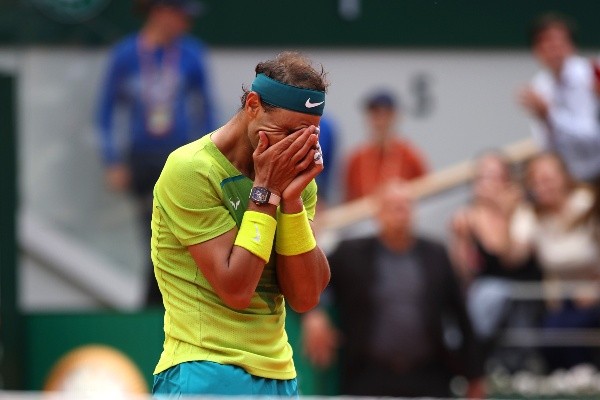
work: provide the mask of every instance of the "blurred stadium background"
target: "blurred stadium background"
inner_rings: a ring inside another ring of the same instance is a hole
[[[131,199],[105,191],[93,122],[94,108],[109,46],[141,25],[128,0],[1,0],[0,5],[0,170],[2,186],[0,221],[1,390],[42,391],[54,366],[69,352],[83,345],[102,344],[124,353],[137,367],[148,385],[163,342],[161,311],[141,309],[143,262]],[[374,0],[307,0],[300,2],[265,0],[203,0],[203,13],[194,23],[193,32],[209,46],[209,63],[219,120],[224,123],[237,109],[242,84],[250,84],[254,64],[283,50],[300,49],[325,66],[332,82],[326,113],[337,123],[340,134],[338,160],[329,165],[337,169],[346,152],[365,138],[363,118],[360,107],[363,96],[373,88],[388,87],[400,95],[404,117],[402,132],[423,150],[434,172],[471,158],[485,149],[501,147],[529,137],[527,118],[514,101],[517,87],[528,81],[537,67],[528,47],[526,32],[529,21],[542,11],[557,10],[575,18],[579,27],[578,42],[585,55],[600,55],[600,31],[597,24],[600,6],[597,0],[562,1]],[[419,202],[419,230],[444,239],[449,213],[468,198],[464,184]],[[303,395],[335,395],[335,371],[322,372],[311,369],[301,353],[298,315],[288,314],[288,330],[293,346]],[[337,232],[342,236],[371,228],[368,221]]]

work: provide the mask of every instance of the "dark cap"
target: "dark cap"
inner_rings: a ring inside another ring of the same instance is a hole
[[[150,0],[150,7],[161,6],[171,7],[176,8],[180,10],[190,17],[196,17],[202,14],[203,8],[203,4],[198,1],[192,0]]]
[[[366,98],[364,104],[364,108],[368,110],[376,108],[386,108],[395,109],[397,106],[397,101],[395,96],[390,92],[386,90],[379,90],[374,92]]]

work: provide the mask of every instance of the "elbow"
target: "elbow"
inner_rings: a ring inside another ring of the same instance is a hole
[[[305,296],[301,299],[295,299],[295,301],[288,301],[288,303],[293,310],[298,313],[305,313],[313,309],[319,304],[320,296]]]
[[[245,309],[249,307],[252,299],[253,293],[237,292],[230,292],[226,293],[220,293],[219,296],[226,306],[233,309],[237,310],[241,310]]]
[[[243,310],[249,307],[252,298],[248,298],[240,296],[233,296],[226,298],[222,298],[223,302],[230,308],[237,310]]]
[[[299,313],[304,313],[309,311],[316,307],[320,302],[320,297],[323,292],[328,284],[331,276],[329,268],[323,273],[321,285],[316,286],[313,290],[305,290],[293,297],[287,298],[287,302],[293,310]]]
[[[316,307],[320,302],[320,297],[326,285],[326,283],[322,288],[312,291],[305,291],[298,293],[294,296],[286,296],[286,301],[295,312],[300,313],[304,313],[309,311]]]

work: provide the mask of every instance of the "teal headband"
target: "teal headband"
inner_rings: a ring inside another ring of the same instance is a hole
[[[257,92],[260,96],[262,101],[273,106],[303,113],[322,116],[325,104],[325,93],[321,91],[301,88],[280,82],[268,77],[262,73],[257,75],[252,84],[251,90]]]

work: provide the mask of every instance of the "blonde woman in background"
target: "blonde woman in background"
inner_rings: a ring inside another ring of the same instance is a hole
[[[469,314],[475,331],[488,357],[492,356],[509,369],[519,369],[530,352],[519,352],[511,351],[510,357],[504,357],[496,348],[496,342],[504,327],[535,327],[539,321],[540,309],[538,302],[512,302],[511,297],[511,283],[526,281],[541,281],[541,275],[533,254],[515,263],[508,263],[504,255],[508,239],[507,234],[515,208],[523,202],[522,191],[514,180],[510,164],[500,152],[488,151],[479,156],[475,163],[476,174],[472,187],[472,199],[467,205],[456,212],[452,219],[450,241],[450,252],[453,263],[463,281]]]
[[[531,206],[518,208],[514,213],[508,244],[505,250],[507,260],[517,264],[534,253],[544,273],[544,290],[547,308],[543,323],[544,329],[581,328],[600,328],[600,293],[597,288],[600,278],[600,248],[592,218],[588,216],[594,203],[594,193],[590,188],[573,180],[561,159],[554,154],[544,153],[531,160],[525,167],[525,187],[531,200]],[[549,369],[568,368],[581,363],[594,361],[594,353],[589,349],[574,346],[566,348],[552,347],[544,349]]]

